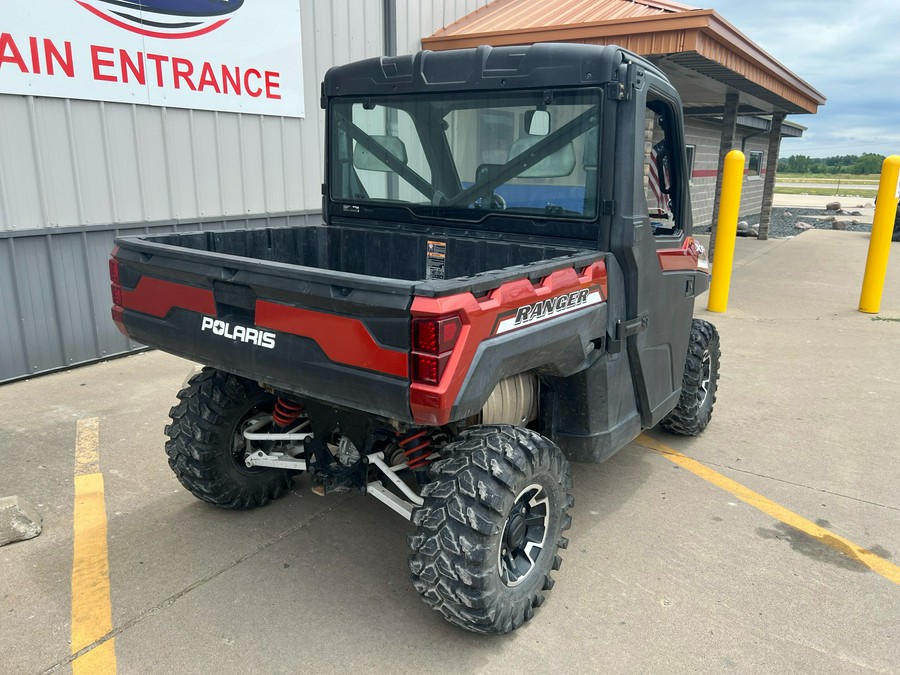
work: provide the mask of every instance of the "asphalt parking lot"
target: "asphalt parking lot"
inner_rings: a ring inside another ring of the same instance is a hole
[[[153,351],[0,387],[1,497],[15,493],[37,505],[45,520],[40,537],[0,548],[0,673],[68,672],[72,670],[73,527],[79,431],[95,427],[106,512],[111,629],[82,658],[107,649],[120,673],[327,672],[357,669],[400,672],[686,672],[897,672],[900,668],[900,483],[897,403],[900,399],[900,244],[895,244],[879,321],[856,311],[868,235],[814,230],[791,240],[740,240],[728,314],[708,315],[698,300],[697,314],[716,322],[722,336],[722,378],[713,422],[702,436],[685,440],[655,430],[602,465],[576,465],[574,523],[557,583],[531,622],[507,637],[482,637],[453,628],[421,602],[409,581],[405,535],[410,525],[369,497],[349,495],[314,496],[302,476],[283,500],[250,512],[221,511],[197,501],[179,485],[165,463],[163,425],[190,364]],[[785,514],[797,514],[814,526],[791,527]],[[659,442],[696,462],[676,463],[668,452]]]

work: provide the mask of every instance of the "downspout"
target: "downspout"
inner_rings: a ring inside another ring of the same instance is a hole
[[[397,0],[383,0],[383,52],[385,56],[396,56],[398,47],[397,42]],[[397,112],[394,108],[387,108],[386,129],[388,135],[399,136],[399,126]],[[392,173],[386,176],[387,184],[387,193],[390,198],[397,198],[399,194],[399,177]]]
[[[397,11],[396,0],[383,0],[383,33],[384,55],[389,56],[396,56],[398,47],[397,42]]]
[[[746,155],[746,144],[748,139],[769,133],[771,131],[772,125],[771,120],[767,120],[767,129],[760,130],[746,135],[742,137],[741,151]]]

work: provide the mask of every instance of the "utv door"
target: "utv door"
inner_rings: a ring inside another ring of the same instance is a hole
[[[694,259],[690,254],[691,214],[680,102],[673,89],[652,77],[647,77],[642,88],[636,90],[631,100],[620,103],[617,118],[617,148],[624,157],[635,156],[628,170],[619,172],[615,179],[629,182],[617,187],[616,194],[622,197],[621,218],[616,218],[611,235],[611,247],[623,271],[625,298],[625,317],[612,327],[610,344],[615,348],[617,341],[628,354],[642,426],[648,428],[654,425],[676,405],[679,398],[695,297],[697,281]]]

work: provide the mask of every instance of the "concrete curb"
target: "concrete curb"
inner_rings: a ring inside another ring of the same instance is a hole
[[[25,500],[16,496],[0,498],[0,547],[12,543],[37,537],[42,532],[42,517],[35,507]]]

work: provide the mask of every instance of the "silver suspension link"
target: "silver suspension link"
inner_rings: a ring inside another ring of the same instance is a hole
[[[378,481],[372,481],[366,484],[366,493],[372,496],[406,519],[411,520],[414,509],[425,501],[396,474],[400,471],[408,469],[405,463],[392,467],[385,462],[383,451],[367,455],[365,459],[366,463],[375,467],[402,493],[402,497],[389,490]],[[246,467],[264,467],[303,471],[308,468],[305,460],[280,451],[252,450],[252,441],[292,441],[298,443],[295,447],[299,450],[306,439],[310,438],[314,435],[308,432],[272,433],[258,433],[252,425],[243,434],[250,452],[245,457]]]

